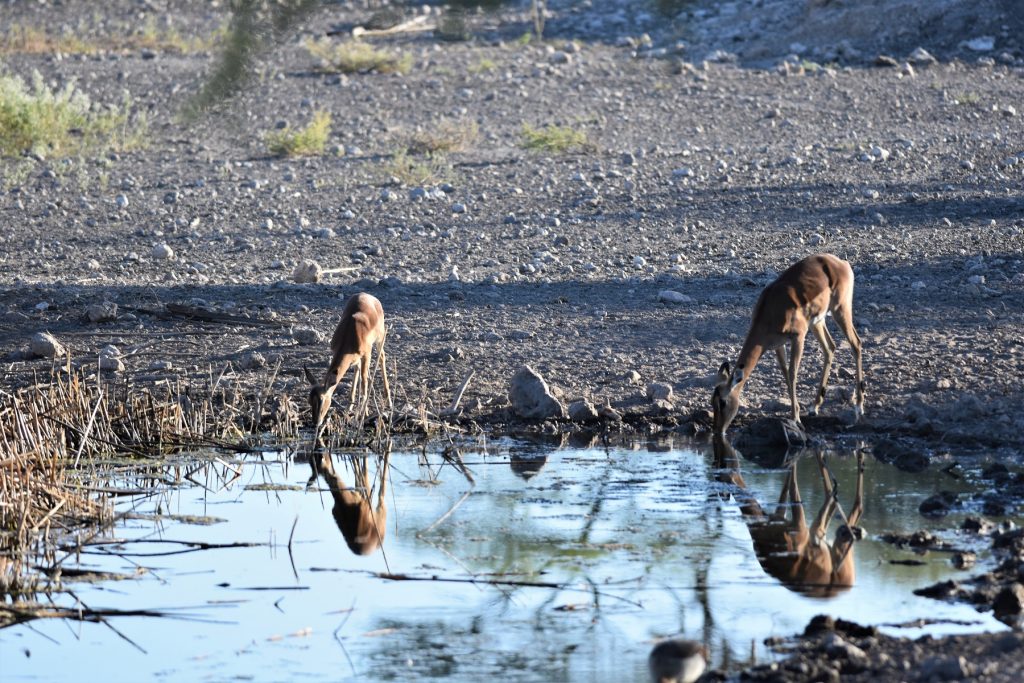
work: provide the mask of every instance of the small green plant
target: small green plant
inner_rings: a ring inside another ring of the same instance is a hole
[[[416,132],[411,135],[407,145],[408,153],[416,155],[434,155],[462,151],[476,140],[479,134],[477,124],[473,121],[462,120],[458,121],[446,120],[438,123],[435,127],[425,130]]]
[[[41,75],[37,72],[33,74],[31,87],[17,75],[0,74],[0,155],[15,155],[33,151],[49,156],[61,157],[93,149],[111,149],[123,151],[139,146],[144,141],[147,124],[144,116],[131,114],[132,104],[127,95],[120,106],[98,107],[72,82],[57,90],[52,90],[45,84]]]
[[[274,156],[309,156],[322,154],[330,133],[331,125],[331,116],[328,112],[320,110],[315,112],[311,121],[307,126],[299,130],[293,130],[288,128],[278,131],[272,131],[266,134],[265,139],[268,151]]]
[[[335,43],[328,38],[317,41],[307,40],[305,46],[309,53],[321,61],[320,70],[330,73],[408,73],[412,66],[412,56],[407,53],[395,55],[385,50],[379,49],[365,42],[357,40]]]
[[[383,170],[389,177],[397,178],[401,183],[411,186],[428,186],[451,180],[454,172],[443,155],[422,157],[415,157],[409,154],[404,148],[393,154],[391,161],[384,165]]]
[[[981,99],[979,94],[974,92],[968,92],[964,93],[960,93],[953,96],[954,103],[958,105],[968,105],[977,104]]]
[[[589,142],[585,132],[568,126],[548,125],[539,128],[535,128],[528,124],[524,123],[521,130],[522,140],[521,144],[525,149],[538,152],[559,153],[565,153],[571,151],[587,151],[593,149],[593,145]]]
[[[469,66],[467,70],[470,74],[482,74],[494,71],[498,68],[496,63],[492,60],[488,58],[482,58],[477,62]]]
[[[533,41],[534,37],[533,32],[527,31],[514,41],[515,44],[520,47],[524,47],[528,45]]]

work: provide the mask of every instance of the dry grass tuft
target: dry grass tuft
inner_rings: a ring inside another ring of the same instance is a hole
[[[407,146],[408,153],[416,155],[428,155],[443,154],[462,151],[476,141],[479,135],[479,130],[476,122],[465,120],[444,120],[431,128],[415,132],[410,136]]]
[[[522,147],[530,151],[561,154],[573,151],[585,152],[593,150],[593,144],[589,142],[586,132],[568,126],[548,125],[536,128],[524,123],[521,131],[522,139],[521,143]]]

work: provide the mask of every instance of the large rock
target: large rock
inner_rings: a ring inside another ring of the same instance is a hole
[[[514,412],[521,418],[542,420],[552,418],[563,418],[566,414],[566,410],[562,403],[552,394],[547,384],[541,375],[528,366],[522,366],[513,377],[509,393],[509,398]]]
[[[596,407],[587,399],[581,399],[570,404],[568,408],[568,414],[571,421],[581,423],[595,421],[599,418]]]
[[[38,332],[32,336],[29,345],[32,355],[37,357],[50,358],[65,355],[65,348],[53,335],[48,332]]]

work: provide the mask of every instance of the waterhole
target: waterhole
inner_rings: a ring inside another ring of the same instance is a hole
[[[562,447],[502,441],[439,451],[368,454],[271,451],[253,457],[200,452],[157,467],[120,469],[109,484],[128,492],[115,503],[122,518],[103,538],[83,537],[80,551],[65,556],[63,587],[40,601],[105,615],[100,623],[41,618],[0,631],[4,680],[98,680],[445,680],[602,681],[646,680],[646,655],[658,637],[679,635],[707,643],[713,665],[730,671],[774,657],[763,640],[801,632],[812,616],[826,613],[908,636],[1006,629],[986,613],[913,595],[912,590],[957,574],[945,554],[916,555],[878,540],[882,533],[906,533],[929,527],[956,540],[956,517],[928,523],[916,507],[937,489],[967,490],[968,485],[935,471],[909,475],[856,452],[822,451],[754,462],[726,447],[662,441],[625,447]]]

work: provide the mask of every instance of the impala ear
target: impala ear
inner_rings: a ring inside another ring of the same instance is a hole
[[[718,371],[718,375],[717,380],[718,383],[723,383],[729,380],[730,374],[730,365],[728,362],[724,362],[720,367]]]
[[[313,386],[318,386],[318,382],[315,379],[310,371],[307,367],[303,366],[303,369],[305,376],[310,384]]]

